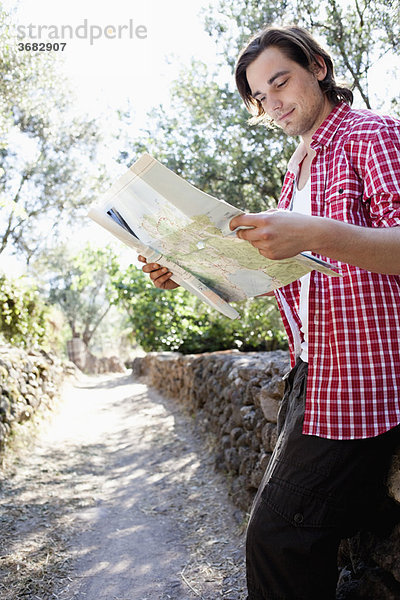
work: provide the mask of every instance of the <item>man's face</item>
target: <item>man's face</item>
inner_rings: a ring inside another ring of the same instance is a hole
[[[322,66],[315,64],[315,69],[312,73],[285,56],[277,47],[271,46],[263,51],[247,68],[246,73],[252,96],[260,101],[264,110],[285,133],[292,136],[301,136],[307,143],[319,126],[332,110],[332,106],[321,90],[318,82],[326,76],[326,65],[321,61]]]

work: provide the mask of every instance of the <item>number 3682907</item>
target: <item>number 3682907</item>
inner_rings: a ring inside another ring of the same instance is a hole
[[[18,44],[18,50],[21,51],[64,51],[67,42],[46,42],[48,43],[43,42],[39,43],[22,42]]]

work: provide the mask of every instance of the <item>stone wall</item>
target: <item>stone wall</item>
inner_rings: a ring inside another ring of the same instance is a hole
[[[4,450],[13,431],[21,424],[31,419],[39,408],[51,408],[58,394],[65,375],[76,373],[73,365],[64,364],[56,357],[45,352],[33,351],[28,352],[18,348],[7,346],[0,346],[0,453]]]
[[[184,356],[173,353],[150,353],[134,360],[134,372],[146,375],[150,384],[165,394],[179,399],[187,411],[196,416],[196,420],[205,432],[213,434],[211,442],[215,445],[217,467],[229,473],[235,503],[243,509],[248,509],[255,491],[258,486],[275,444],[276,436],[276,419],[279,402],[283,391],[282,374],[290,368],[287,352],[279,351],[268,353],[246,354],[233,351]]]
[[[146,377],[147,382],[164,394],[177,399],[185,411],[194,416],[196,423],[206,435],[215,453],[216,467],[227,472],[233,500],[239,507],[248,512],[253,498],[269,460],[277,439],[276,429],[277,415],[284,387],[282,377],[289,369],[289,355],[283,351],[244,354],[234,351],[184,356],[174,353],[151,353],[136,359],[133,364],[133,375]],[[341,576],[338,595],[342,600],[359,598],[375,600],[400,600],[400,455],[393,457],[392,467],[388,482],[388,496],[379,514],[371,516],[372,531],[361,533],[351,539],[342,542],[339,557]]]
[[[92,354],[81,338],[76,337],[67,341],[67,351],[69,359],[82,371],[89,374],[120,373],[124,373],[126,370],[122,361],[118,356],[98,357]]]

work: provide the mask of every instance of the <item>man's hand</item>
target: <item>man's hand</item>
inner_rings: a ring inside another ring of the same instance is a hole
[[[147,261],[145,257],[141,255],[138,255],[138,260],[146,264],[142,268],[143,272],[148,273],[155,286],[160,289],[170,290],[175,289],[180,286],[171,279],[172,274],[167,268],[163,267],[156,263],[151,263],[147,264]]]
[[[325,217],[311,216],[284,210],[274,209],[263,213],[239,215],[231,220],[230,226],[232,230],[240,226],[251,227],[251,229],[241,229],[236,234],[239,238],[247,240],[264,256],[270,259],[283,259],[292,257],[304,251],[311,251],[322,256],[377,273],[400,275],[400,226],[384,227],[364,227]]]
[[[240,226],[251,227],[251,229],[242,229],[237,232],[237,237],[248,241],[265,257],[271,259],[283,259],[292,257],[306,250],[311,250],[311,234],[316,224],[315,217],[278,209],[274,209],[261,213],[240,215],[233,218],[230,223],[231,230]]]

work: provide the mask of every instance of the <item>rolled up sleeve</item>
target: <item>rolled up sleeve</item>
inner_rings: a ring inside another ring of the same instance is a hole
[[[369,142],[364,183],[364,199],[369,202],[371,223],[375,227],[391,227],[400,225],[400,134],[397,127],[380,129]]]

